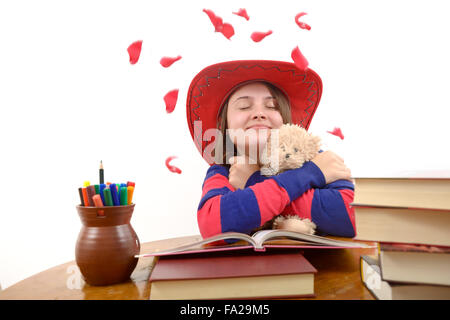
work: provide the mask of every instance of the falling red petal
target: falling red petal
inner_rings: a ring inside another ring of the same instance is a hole
[[[295,64],[300,70],[305,71],[308,67],[308,62],[299,49],[298,46],[294,48],[291,53],[291,57],[293,60]]]
[[[230,39],[234,34],[234,29],[232,25],[228,23],[224,23],[221,32],[227,39]]]
[[[344,137],[340,128],[339,127],[335,127],[333,131],[326,131],[329,133],[336,136],[341,138],[343,141]]]
[[[223,21],[221,17],[215,15],[215,13],[211,10],[207,9],[203,9],[203,13],[204,11],[208,16],[210,19],[212,23],[215,28],[215,32],[221,32],[223,27]]]
[[[130,60],[130,64],[136,64],[138,61],[140,56],[142,45],[142,40],[132,43],[127,50],[129,54]]]
[[[241,8],[237,11],[239,12],[233,12],[233,14],[240,16],[244,18],[248,21],[249,19],[249,17],[247,13],[245,8]]]
[[[179,56],[175,57],[177,58],[165,57],[161,58],[160,63],[162,66],[166,68],[169,67],[175,62],[181,59],[183,57]]]
[[[267,36],[272,34],[272,31],[270,30],[267,32],[253,32],[251,35],[251,39],[255,42],[259,42],[265,38]]]
[[[303,16],[307,14],[307,13],[302,12],[298,14],[297,14],[295,18],[295,21],[300,28],[308,30],[311,30],[311,27],[307,24],[303,22],[300,22],[298,19]]]
[[[177,102],[178,94],[179,89],[175,89],[170,91],[164,96],[164,100],[166,105],[166,112],[168,113],[172,113],[174,110]]]
[[[175,166],[169,164],[170,161],[178,157],[174,156],[171,156],[169,157],[165,160],[165,164],[166,166],[169,170],[169,171],[180,174],[183,172],[180,169]]]

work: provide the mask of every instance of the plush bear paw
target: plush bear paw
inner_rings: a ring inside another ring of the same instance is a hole
[[[279,216],[274,220],[273,225],[273,229],[282,229],[290,231],[299,232],[307,234],[311,234],[311,235],[315,233],[316,225],[309,219],[302,219],[297,216]]]

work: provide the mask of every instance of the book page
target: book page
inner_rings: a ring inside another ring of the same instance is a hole
[[[229,240],[234,239],[243,241],[255,247],[256,244],[253,238],[246,234],[234,232],[227,232],[221,234],[192,243],[165,250],[159,250],[157,249],[151,252],[144,254],[139,255],[135,255],[136,258],[149,256],[157,254],[158,255],[166,255],[184,252],[194,251],[201,250],[205,250],[231,247],[236,246],[242,246],[242,243],[236,244],[232,244],[220,246],[214,246],[206,247],[206,245],[217,241],[224,240]]]
[[[284,230],[263,230],[256,232],[253,236],[256,243],[255,249],[262,249],[265,242],[271,240],[278,238],[289,238],[299,240],[316,244],[332,246],[341,247],[368,248],[372,247],[363,243],[359,243],[348,241],[336,240],[315,235],[311,235],[303,233]]]

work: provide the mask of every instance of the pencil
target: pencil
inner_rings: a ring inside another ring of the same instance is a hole
[[[104,184],[104,171],[102,161],[102,159],[100,163],[99,176],[100,184]]]

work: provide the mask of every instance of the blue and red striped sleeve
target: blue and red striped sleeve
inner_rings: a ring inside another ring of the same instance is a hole
[[[252,175],[247,182],[247,186],[243,189],[235,189],[228,181],[228,168],[218,165],[214,165],[209,168],[202,187],[202,195],[197,212],[198,223],[201,235],[205,238],[216,234],[230,231],[248,233],[281,213],[291,201],[297,198],[309,189],[325,186],[325,180],[319,168],[310,162],[300,168],[291,170],[257,183],[251,184],[258,179],[257,174]]]
[[[344,180],[338,180],[321,188],[311,189],[307,191],[301,196],[290,203],[281,214],[284,215],[296,215],[303,219],[307,218],[314,222],[317,227],[317,232],[323,235],[329,235],[347,237],[354,237],[356,233],[354,208],[349,205],[353,202],[354,194],[354,185],[350,181]]]
[[[303,219],[307,218],[314,222],[317,226],[317,233],[324,235],[329,235],[347,237],[354,237],[356,233],[354,208],[350,206],[354,198],[354,184],[346,180],[338,180],[319,188],[312,188],[308,190],[288,204],[281,214],[285,216],[290,215],[296,215]],[[255,184],[273,178],[262,176],[258,170],[248,180],[247,185]]]

